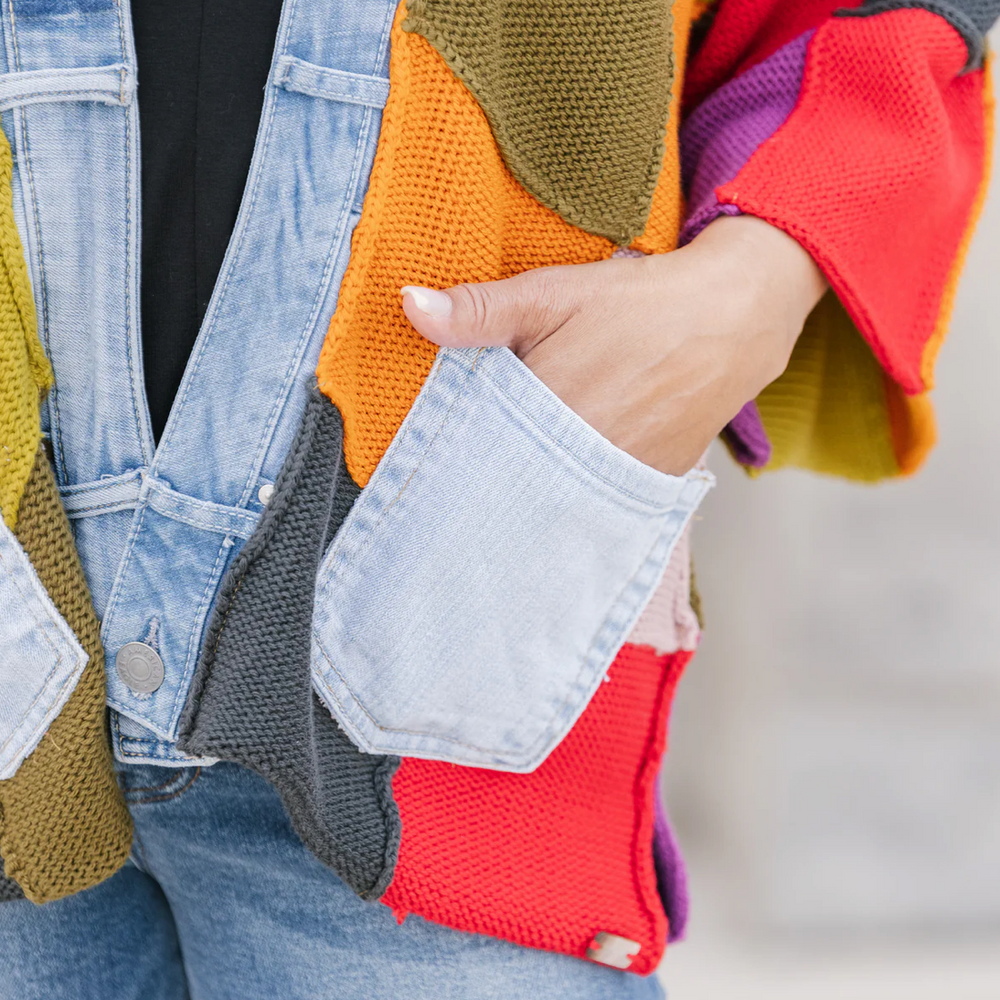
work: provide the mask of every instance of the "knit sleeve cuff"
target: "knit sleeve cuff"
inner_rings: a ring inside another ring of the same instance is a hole
[[[925,9],[898,8],[867,17],[830,18],[729,80],[703,100],[681,128],[682,164],[689,209],[680,242],[688,242],[719,214],[752,214],[786,231],[808,250],[825,274],[833,290],[809,321],[786,374],[758,398],[757,407],[772,450],[767,466],[795,465],[869,481],[915,470],[931,447],[935,435],[928,399],[936,353],[944,336],[963,259],[985,194],[992,110],[988,73],[968,67],[967,42],[947,19]]]

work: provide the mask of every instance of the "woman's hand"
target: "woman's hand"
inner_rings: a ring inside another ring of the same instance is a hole
[[[668,254],[538,269],[502,281],[463,285],[442,291],[408,287],[402,291],[404,311],[418,332],[439,345],[456,347],[508,346],[554,393],[611,442],[648,465],[677,476],[688,471],[730,419],[783,371],[805,319],[826,288],[825,279],[806,251],[789,236],[759,219],[746,216],[718,218],[685,248]]]

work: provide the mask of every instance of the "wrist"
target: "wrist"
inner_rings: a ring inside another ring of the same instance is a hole
[[[691,245],[717,254],[728,272],[727,280],[743,282],[771,307],[777,309],[791,322],[800,326],[828,288],[826,278],[806,249],[781,229],[753,216],[743,215],[734,217],[722,216],[706,227]]]
[[[733,217],[723,216],[713,222],[685,249],[710,258],[720,300],[731,303],[745,330],[764,340],[755,347],[774,352],[779,375],[784,368],[807,317],[829,287],[826,279],[808,252],[794,239],[778,228],[756,217],[746,215]]]

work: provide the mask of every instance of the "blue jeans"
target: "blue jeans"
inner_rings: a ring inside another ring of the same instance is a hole
[[[135,823],[133,854],[127,866],[106,882],[79,895],[39,907],[25,901],[0,904],[0,999],[9,1000],[372,1000],[520,1000],[662,1000],[664,994],[654,977],[643,978],[569,957],[522,948],[502,941],[454,931],[411,916],[400,926],[387,906],[361,901],[302,845],[290,826],[276,793],[264,779],[236,765],[218,764],[211,767],[178,769],[144,765],[124,765],[121,778]]]

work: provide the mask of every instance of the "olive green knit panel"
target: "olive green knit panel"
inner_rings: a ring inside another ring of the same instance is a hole
[[[497,143],[512,174],[532,195],[573,225],[626,246],[644,230],[661,167],[674,78],[671,0],[409,0],[404,30],[420,34],[431,43],[484,109]]]
[[[49,462],[43,448],[39,446],[21,503],[15,533],[48,593],[90,658],[72,695],[37,748],[10,779],[0,782],[0,851],[6,876],[17,882],[28,898],[39,904],[79,891],[107,878],[125,863],[131,846],[131,822],[115,777],[106,726],[104,658],[96,616]]]
[[[21,496],[31,473],[40,436],[39,404],[41,395],[51,384],[52,376],[50,367],[37,336],[35,310],[22,248],[14,220],[11,185],[12,159],[9,144],[0,131],[0,282],[0,511],[7,526],[13,530]]]

